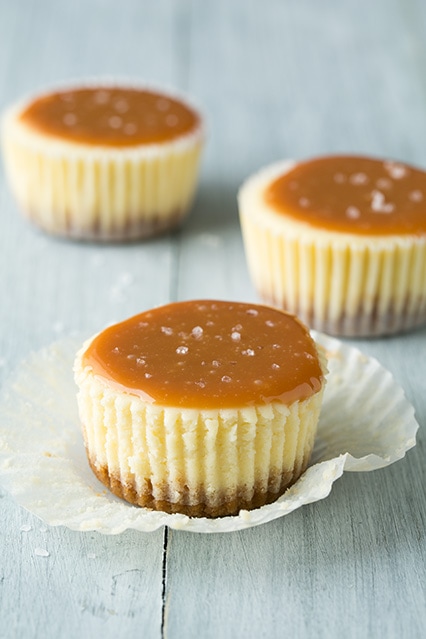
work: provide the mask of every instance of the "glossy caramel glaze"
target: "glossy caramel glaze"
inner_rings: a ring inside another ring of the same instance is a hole
[[[320,390],[324,378],[315,345],[306,328],[294,317],[269,307],[239,303],[203,300],[176,303],[160,307],[138,315],[108,328],[93,339],[84,355],[84,364],[91,367],[94,373],[106,378],[124,390],[140,396],[151,403],[167,406],[203,409],[231,408],[265,404],[275,401],[289,404],[297,400],[304,400]]]
[[[105,87],[79,88],[47,94],[33,101],[21,114],[21,120],[41,133],[78,143],[117,147],[126,147],[167,142],[194,131],[200,124],[200,119],[196,112],[181,101],[154,91],[120,87]]]
[[[421,235],[426,234],[426,172],[398,162],[353,156],[327,156],[294,165],[295,167],[275,180],[265,192],[265,201],[276,210],[313,226],[336,231],[370,235],[382,235],[401,234]]]

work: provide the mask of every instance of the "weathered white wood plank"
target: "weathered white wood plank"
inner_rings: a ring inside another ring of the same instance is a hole
[[[137,636],[143,628],[143,637],[160,638],[162,585],[161,573],[162,555],[162,530],[148,536],[129,531],[117,537],[107,537],[94,533],[82,534],[59,528],[46,527],[41,521],[20,509],[5,495],[0,501],[2,525],[1,537],[0,594],[0,636],[14,639],[18,637],[105,637]]]
[[[345,2],[270,2],[261,9],[256,3],[205,3],[193,7],[191,36],[193,53],[190,89],[207,104],[212,136],[205,169],[206,192],[220,200],[214,189],[218,181],[229,196],[227,206],[218,218],[205,218],[222,242],[233,243],[224,251],[210,249],[183,237],[184,255],[180,262],[179,294],[198,297],[203,285],[228,297],[256,298],[234,253],[239,251],[234,194],[244,177],[264,164],[285,157],[301,158],[325,152],[344,151],[387,155],[424,164],[423,138],[426,104],[418,61],[424,45],[412,29],[413,21],[402,2],[377,2],[367,10],[349,0]],[[415,375],[413,366],[424,368],[423,358],[416,357],[416,349],[425,349],[425,330],[407,336],[358,342],[365,351],[376,355],[394,372],[414,404],[422,427],[419,447],[393,467],[367,475],[344,475],[329,498],[272,524],[238,534],[196,537],[174,531],[170,536],[167,557],[167,637],[357,637],[420,637],[425,623],[425,474],[421,450],[426,422],[426,395],[422,378]],[[196,235],[203,223],[202,217],[192,218],[187,232]]]
[[[44,637],[101,637],[132,636],[159,637],[161,633],[163,530],[146,536],[130,531],[117,537],[106,537],[96,534],[80,534],[61,528],[47,528],[3,494],[0,503],[0,636],[9,638]],[[0,207],[2,214],[2,232],[0,236],[0,348],[0,382],[28,352],[74,331],[88,335],[111,322],[170,300],[175,260],[174,239],[169,236],[141,244],[107,246],[81,245],[47,237],[30,226],[18,214],[2,174],[0,178]],[[60,81],[96,75],[128,77],[137,80],[175,86],[179,73],[176,64],[175,6],[173,2],[163,0],[155,6],[148,2],[128,2],[124,7],[111,0],[67,3],[50,0],[34,1],[24,0],[18,3],[0,2],[0,107],[21,96]],[[30,525],[32,530],[20,531],[21,525]],[[45,549],[50,556],[41,556]]]

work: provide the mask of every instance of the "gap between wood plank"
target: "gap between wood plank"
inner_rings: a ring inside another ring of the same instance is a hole
[[[161,625],[161,639],[165,639],[166,605],[166,600],[167,592],[166,594],[167,580],[167,560],[168,544],[169,530],[167,526],[164,527],[163,542],[163,550],[162,573],[162,602]]]

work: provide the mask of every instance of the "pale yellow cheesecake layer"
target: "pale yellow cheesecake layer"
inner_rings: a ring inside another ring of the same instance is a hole
[[[273,180],[295,166],[295,162],[287,161],[266,168],[247,180],[239,192],[240,218],[249,270],[256,289],[264,300],[297,315],[309,325],[325,332],[347,335],[367,335],[391,333],[418,325],[426,321],[426,237],[411,235],[359,235],[315,228],[275,210],[265,202],[264,193]]]
[[[2,137],[5,166],[12,190],[23,212],[29,219],[49,233],[80,239],[109,240],[123,240],[149,236],[176,226],[185,216],[190,208],[196,187],[203,136],[202,128],[198,127],[194,131],[168,142],[131,147],[109,148],[74,142],[44,135],[21,120],[22,107],[14,107],[5,114],[2,123]]]
[[[257,507],[274,500],[296,481],[306,468],[312,451],[324,388],[304,401],[296,401],[288,406],[275,402],[266,405],[240,408],[199,410],[176,408],[149,403],[138,396],[121,390],[104,378],[94,374],[91,367],[83,364],[83,355],[87,348],[86,343],[75,360],[75,378],[79,388],[78,403],[88,458],[95,473],[114,493],[138,505],[196,516],[221,516],[237,513],[240,509]],[[324,371],[325,358],[321,355]]]

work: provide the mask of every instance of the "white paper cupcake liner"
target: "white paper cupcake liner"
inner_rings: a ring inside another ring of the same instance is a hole
[[[414,416],[414,410],[393,378],[375,359],[367,357],[358,350],[326,336],[314,332],[314,338],[327,350],[329,374],[314,452],[310,466],[301,478],[276,502],[252,511],[241,511],[238,516],[215,519],[193,518],[178,514],[169,514],[136,507],[115,497],[95,478],[88,464],[80,429],[72,368],[75,354],[82,343],[81,339],[67,338],[29,356],[7,381],[0,395],[0,484],[13,495],[18,503],[51,526],[62,525],[77,531],[96,531],[106,534],[117,534],[129,529],[150,532],[162,526],[197,532],[230,532],[265,523],[289,513],[303,505],[325,498],[330,492],[333,483],[345,470],[358,471],[374,470],[388,465],[404,457],[406,451],[413,447],[418,426]]]

